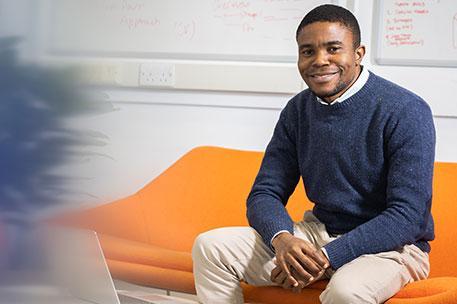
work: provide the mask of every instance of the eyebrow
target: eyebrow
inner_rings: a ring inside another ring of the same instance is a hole
[[[332,41],[329,41],[324,43],[324,46],[337,45],[342,45],[344,44],[340,41],[336,40]],[[299,47],[299,49],[308,48],[313,47],[313,44],[301,44]]]

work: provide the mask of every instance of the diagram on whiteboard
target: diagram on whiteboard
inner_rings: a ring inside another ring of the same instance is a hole
[[[377,25],[376,61],[381,64],[440,66],[457,66],[457,0],[430,0],[426,1],[408,0],[379,0],[377,9],[379,13]]]
[[[429,13],[429,4],[424,1],[396,1],[394,4],[394,8],[390,8],[387,10],[386,27],[385,29],[386,33],[385,37],[386,43],[390,46],[415,45],[424,45],[424,38],[417,32],[413,30],[417,28],[421,18],[426,18]]]
[[[189,0],[185,1],[175,0],[160,1],[142,0],[49,0],[51,9],[48,20],[50,48],[52,52],[73,52],[86,54],[111,53],[117,56],[150,56],[158,58],[217,59],[284,61],[295,62],[297,51],[295,39],[295,30],[304,14],[317,5],[335,2],[331,0]]]

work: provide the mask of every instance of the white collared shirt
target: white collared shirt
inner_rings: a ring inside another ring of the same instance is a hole
[[[325,102],[324,100],[319,97],[317,97],[317,101],[324,105],[334,105],[334,104],[342,102],[357,93],[366,83],[369,77],[369,73],[367,69],[362,66],[361,65],[362,70],[358,78],[348,90],[346,91],[339,97],[330,103]]]

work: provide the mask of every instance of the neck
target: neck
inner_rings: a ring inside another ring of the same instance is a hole
[[[341,96],[356,82],[360,75],[362,70],[360,65],[358,65],[356,69],[355,75],[354,77],[351,81],[345,88],[335,95],[334,96],[326,97],[322,97],[322,100],[329,104]]]

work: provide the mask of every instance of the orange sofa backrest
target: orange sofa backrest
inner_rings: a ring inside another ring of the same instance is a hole
[[[431,272],[430,277],[445,276],[457,276],[457,252],[454,246],[457,242],[457,163],[452,163],[436,162],[434,170],[432,206],[432,213],[435,223],[435,240],[431,242],[432,249],[430,254]]]
[[[141,199],[148,231],[150,243],[175,250],[190,251],[195,237],[202,232],[219,227],[230,226],[248,225],[246,217],[246,199],[259,169],[263,155],[262,152],[243,151],[213,147],[199,147],[190,151],[139,192]],[[297,192],[288,206],[297,221],[301,217],[306,206],[303,186],[299,186]]]
[[[131,196],[106,204],[87,209],[77,210],[71,210],[61,214],[58,214],[46,220],[45,222],[52,224],[83,228],[95,231],[99,233],[118,237],[123,239],[145,243],[149,243],[149,238],[147,234],[146,223],[144,220],[144,214],[139,195],[131,195]]]

